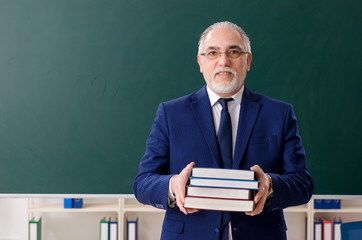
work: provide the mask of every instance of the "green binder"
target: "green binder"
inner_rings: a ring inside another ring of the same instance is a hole
[[[41,222],[42,218],[41,217],[36,220],[37,219],[33,218],[29,221],[29,240],[41,240]]]

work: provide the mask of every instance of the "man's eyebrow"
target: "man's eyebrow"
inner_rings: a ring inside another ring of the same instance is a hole
[[[232,45],[227,48],[229,49],[240,49],[241,51],[241,47],[238,45]]]
[[[206,49],[209,50],[220,50],[220,48],[218,47],[212,46],[210,46]]]
[[[228,49],[237,49],[241,50],[242,48],[238,45],[232,45],[227,48]],[[212,46],[208,46],[206,50],[220,50],[220,47]]]

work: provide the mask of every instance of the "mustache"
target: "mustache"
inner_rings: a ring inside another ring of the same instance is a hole
[[[217,73],[222,72],[231,72],[234,76],[235,77],[237,76],[237,72],[233,69],[228,67],[218,67],[220,68],[216,68],[213,72],[212,74],[213,78],[215,77]]]

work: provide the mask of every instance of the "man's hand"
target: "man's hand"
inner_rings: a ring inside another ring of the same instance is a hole
[[[186,215],[190,213],[194,213],[198,211],[198,209],[194,209],[184,208],[185,198],[186,186],[190,177],[192,169],[195,165],[195,164],[196,163],[192,162],[186,166],[178,175],[174,175],[171,179],[171,190],[174,195],[176,199],[176,203],[179,209]]]
[[[264,207],[268,194],[268,193],[271,183],[269,178],[258,165],[255,165],[249,169],[255,171],[256,178],[259,182],[259,189],[256,194],[254,198],[255,206],[255,208],[253,212],[246,212],[245,214],[250,216],[254,216],[259,214],[263,211]]]

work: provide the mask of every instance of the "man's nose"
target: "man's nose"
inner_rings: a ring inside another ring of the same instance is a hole
[[[220,52],[220,54],[218,58],[218,65],[221,66],[229,66],[230,62],[230,60],[226,52]]]

